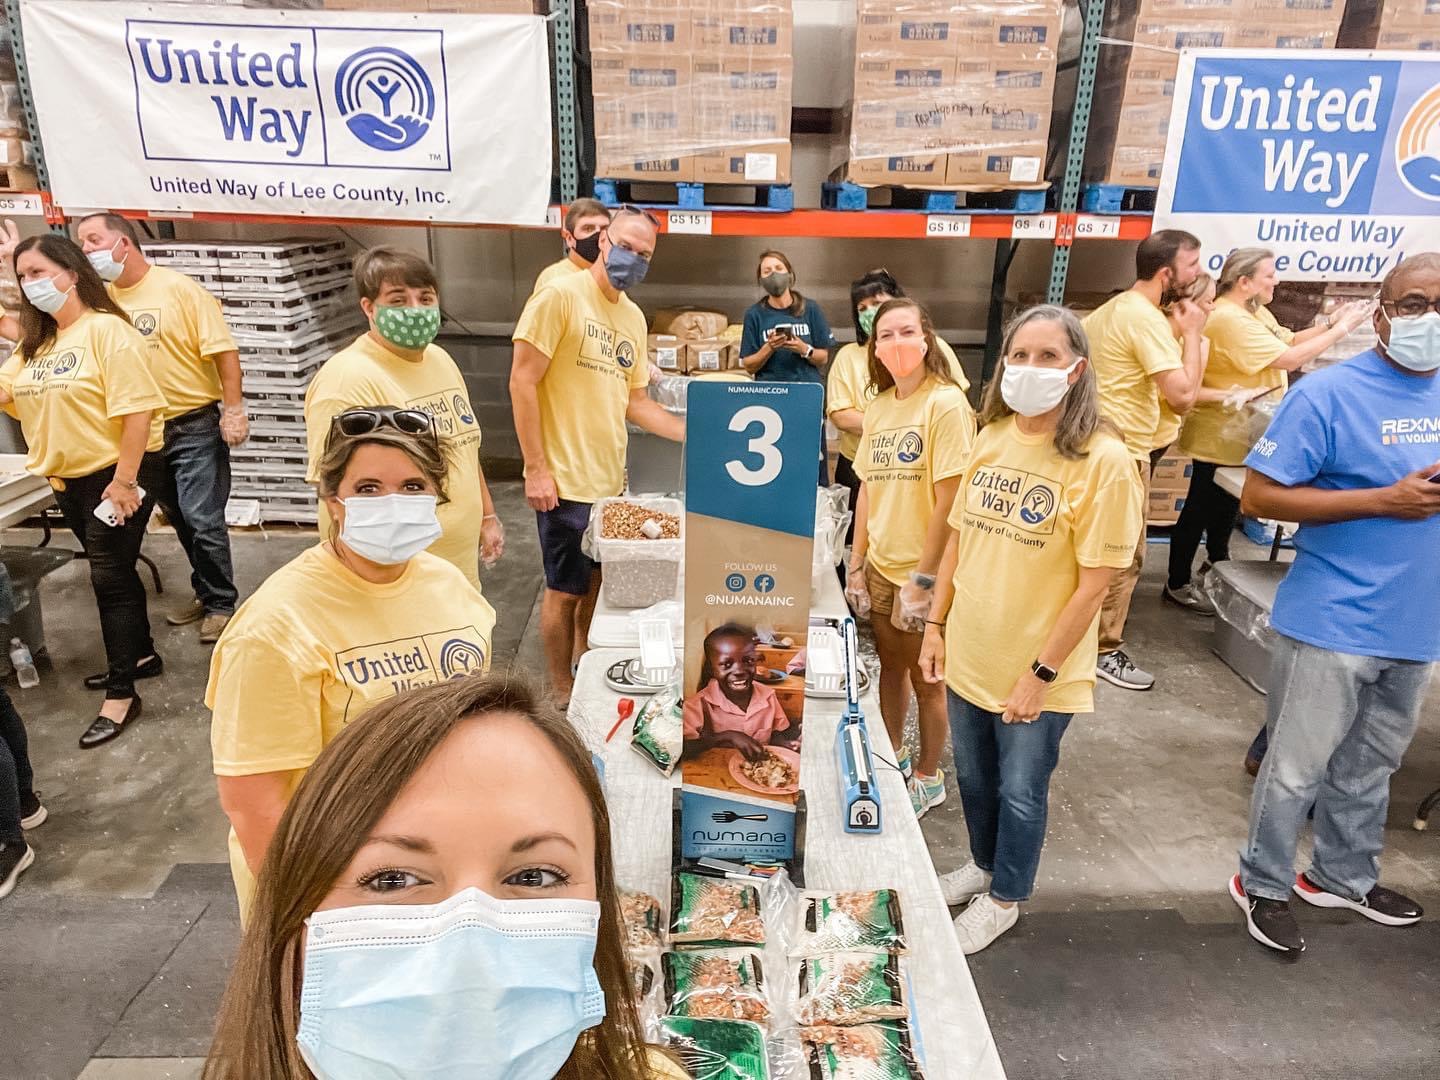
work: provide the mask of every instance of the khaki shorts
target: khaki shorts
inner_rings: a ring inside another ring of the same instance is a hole
[[[871,599],[871,617],[872,621],[877,617],[884,617],[897,629],[908,632],[917,632],[908,630],[899,623],[900,611],[899,596],[900,588],[875,570],[867,560],[864,570],[866,587]]]

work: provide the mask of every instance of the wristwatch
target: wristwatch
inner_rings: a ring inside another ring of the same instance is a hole
[[[929,590],[934,588],[936,583],[936,579],[935,575],[924,574],[917,571],[913,571],[910,576],[913,583],[923,589]]]
[[[807,350],[804,355],[804,359],[808,360],[813,354],[814,350],[814,345],[807,345]]]
[[[1047,666],[1037,659],[1031,664],[1031,671],[1038,679],[1047,684],[1052,683],[1058,678],[1058,671],[1054,668]]]

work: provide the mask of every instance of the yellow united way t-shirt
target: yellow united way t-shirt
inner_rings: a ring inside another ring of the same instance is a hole
[[[567,255],[544,268],[536,277],[531,293],[537,292],[555,281],[586,269],[575,264]]]
[[[147,451],[157,451],[163,446],[163,411],[167,403],[147,363],[145,340],[123,319],[109,313],[89,311],[59,333],[51,345],[32,359],[17,349],[0,368],[0,387],[14,399],[4,410],[20,422],[29,450],[25,468],[35,476],[77,478],[90,475],[118,462],[123,416],[153,410]]]
[[[832,361],[827,381],[826,402],[827,417],[841,410],[855,409],[863,413],[876,395],[870,384],[866,346],[856,343],[849,343],[842,346]],[[951,376],[962,391],[968,391],[970,385],[954,352],[946,342],[937,338],[937,346],[947,362]],[[838,448],[841,455],[853,462],[859,447],[860,435],[840,430]]]
[[[135,286],[124,290],[113,283],[107,287],[113,299],[126,311],[137,331],[145,338],[151,370],[167,400],[164,419],[171,419],[221,400],[221,385],[214,359],[218,354],[237,350],[217,300],[192,278],[165,267],[152,266]]]
[[[620,493],[623,488],[627,442],[625,419],[630,392],[648,384],[647,327],[643,312],[625,294],[613,304],[601,291],[591,272],[565,276],[533,295],[523,309],[513,339],[531,344],[551,360],[538,392],[545,457],[561,498],[586,504]]]
[[[1016,681],[1029,670],[1078,585],[1080,567],[1129,567],[1143,520],[1143,490],[1130,454],[1119,439],[1101,431],[1090,439],[1084,459],[1068,460],[1055,451],[1052,436],[1022,434],[1013,416],[989,425],[979,434],[949,520],[959,537],[955,592],[946,627],[946,682],[957,695],[987,711],[1000,712]],[[1099,612],[1080,643],[1060,667],[1057,680],[1046,689],[1044,709],[1068,713],[1093,711]]]
[[[495,615],[487,600],[466,586],[464,576],[448,562],[426,552],[414,557],[394,584],[376,585],[357,577],[323,543],[309,549],[271,575],[240,608],[215,647],[204,703],[213,711],[211,737],[214,772],[221,777],[291,772],[291,792],[324,747],[368,708],[402,691],[488,670]],[[253,897],[254,883],[232,830],[229,847],[232,870],[243,913]]]
[[[1277,390],[1265,399],[1275,405],[1288,387],[1288,373],[1271,366],[1293,343],[1295,333],[1280,325],[1264,305],[1252,312],[1224,296],[1217,301],[1203,331],[1211,346],[1203,383],[1204,387],[1221,390],[1256,388]],[[1200,460],[1228,466],[1242,465],[1250,449],[1247,438],[1226,437],[1223,431],[1236,415],[1218,402],[1201,402],[1189,413],[1181,434],[1181,449]]]
[[[1182,368],[1182,349],[1162,311],[1134,290],[1127,290],[1112,298],[1082,321],[1090,344],[1090,359],[1098,377],[1102,413],[1120,429],[1133,459],[1146,461],[1155,445],[1160,421],[1159,391],[1152,377],[1163,372]]]
[[[903,585],[920,560],[929,523],[936,506],[934,484],[962,473],[976,436],[976,418],[961,388],[929,378],[913,394],[901,401],[892,388],[878,395],[868,406],[855,467],[857,475],[865,482],[868,502],[868,546],[865,559],[883,578],[897,585]]]
[[[457,566],[476,589],[480,589],[479,548],[484,513],[479,454],[482,436],[462,374],[448,352],[436,345],[428,345],[420,362],[413,362],[395,354],[366,332],[324,364],[305,392],[305,418],[309,457],[308,480],[315,483],[334,415],[353,407],[391,405],[424,411],[432,416],[447,457],[447,501],[436,508],[443,535],[427,550]],[[323,501],[320,505],[319,527],[322,537],[329,537],[330,520]]]

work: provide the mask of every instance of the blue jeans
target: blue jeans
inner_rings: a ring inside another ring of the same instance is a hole
[[[1073,714],[1043,712],[1034,723],[1004,724],[1000,714],[983,710],[947,690],[947,705],[951,729],[956,778],[960,792],[974,861],[982,869],[993,874],[990,895],[998,901],[1015,902],[1029,899],[1037,872],[1047,824],[1049,779],[1058,762],[1060,742]]]
[[[1269,746],[1253,792],[1248,843],[1241,853],[1241,877],[1246,893],[1275,900],[1288,900],[1295,878],[1294,864],[1299,834],[1314,803],[1314,851],[1307,877],[1328,891],[1356,900],[1365,897],[1377,883],[1391,779],[1418,726],[1419,710],[1434,665],[1341,653],[1277,635],[1270,678],[1267,725]]]
[[[225,515],[231,484],[229,451],[220,434],[220,411],[217,405],[209,405],[165,422],[163,451],[168,480],[156,499],[173,525],[192,568],[192,588],[207,613],[233,613],[238,600]]]

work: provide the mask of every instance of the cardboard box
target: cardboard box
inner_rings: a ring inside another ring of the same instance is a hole
[[[957,61],[953,57],[936,55],[922,56],[910,56],[894,54],[860,55],[856,57],[855,74],[855,95],[857,99],[869,97],[874,93],[902,94],[912,91],[921,91],[953,87],[957,82]]]
[[[734,57],[722,55],[697,54],[690,58],[692,81],[698,92],[708,96],[729,94],[758,93],[784,96],[788,101],[793,95],[793,63],[789,57]]]
[[[739,352],[738,345],[731,341],[718,338],[705,338],[705,339],[686,341],[683,348],[685,369],[687,373],[726,371],[738,367]]]
[[[1056,65],[1052,58],[1013,58],[983,54],[977,54],[957,60],[956,65],[956,85],[1006,91],[1007,95],[1032,95],[1048,103],[1053,99]]]
[[[663,335],[670,334],[679,337],[682,341],[720,338],[729,324],[728,316],[718,311],[692,307],[677,306],[658,308],[652,316],[650,329],[652,334]]]
[[[1095,171],[1100,182],[1119,185],[1143,187],[1157,185],[1163,168],[1164,146],[1127,146],[1116,144],[1096,158],[1102,162]]]
[[[691,11],[689,5],[676,0],[641,0],[593,0],[589,5],[590,44],[592,52],[642,49],[657,50],[674,50],[679,54],[687,53],[691,45]]]
[[[671,372],[682,372],[684,368],[684,344],[678,336],[667,334],[650,334],[647,339],[647,355],[650,363],[661,370]]]
[[[1147,508],[1147,525],[1172,525],[1177,522],[1186,500],[1186,496],[1180,492],[1158,491],[1151,490]]]
[[[1008,188],[1044,186],[1044,165],[1048,142],[1042,137],[1037,140],[1028,140],[1009,143],[991,143],[969,150],[955,151],[948,155],[946,174],[946,186],[966,187],[983,186]]]
[[[750,143],[697,154],[693,157],[693,179],[698,182],[740,184],[791,183],[791,145],[788,140],[765,143]]]
[[[789,57],[793,55],[793,15],[789,4],[767,3],[716,3],[707,0],[697,4],[691,16],[690,43],[697,54],[721,52],[752,57]]]
[[[596,95],[613,98],[640,93],[676,91],[689,87],[692,77],[690,56],[676,51],[627,50],[622,52],[600,52],[592,56],[592,83]]]
[[[662,183],[688,182],[694,180],[694,161],[690,155],[674,155],[650,157],[639,157],[626,154],[622,151],[607,149],[597,134],[596,151],[596,175],[601,178],[646,181]]]
[[[887,3],[861,0],[856,17],[857,54],[922,50],[922,55],[958,55],[956,28],[962,16],[961,8],[952,3],[897,2]]]
[[[1001,6],[968,12],[960,20],[957,31],[957,55],[962,57],[981,49],[994,56],[1049,57],[1053,60],[1057,53],[1063,20],[1061,5],[1032,4],[1010,8]]]
[[[536,14],[533,3],[528,0],[429,0],[428,11],[435,13],[527,14]]]
[[[948,155],[943,153],[933,154],[911,154],[897,153],[888,155],[858,156],[853,153],[845,168],[845,177],[856,184],[873,186],[888,185],[937,188],[947,186]]]
[[[1167,490],[1187,490],[1193,470],[1194,460],[1188,455],[1171,452],[1164,457],[1156,464],[1152,474],[1152,489]]]

